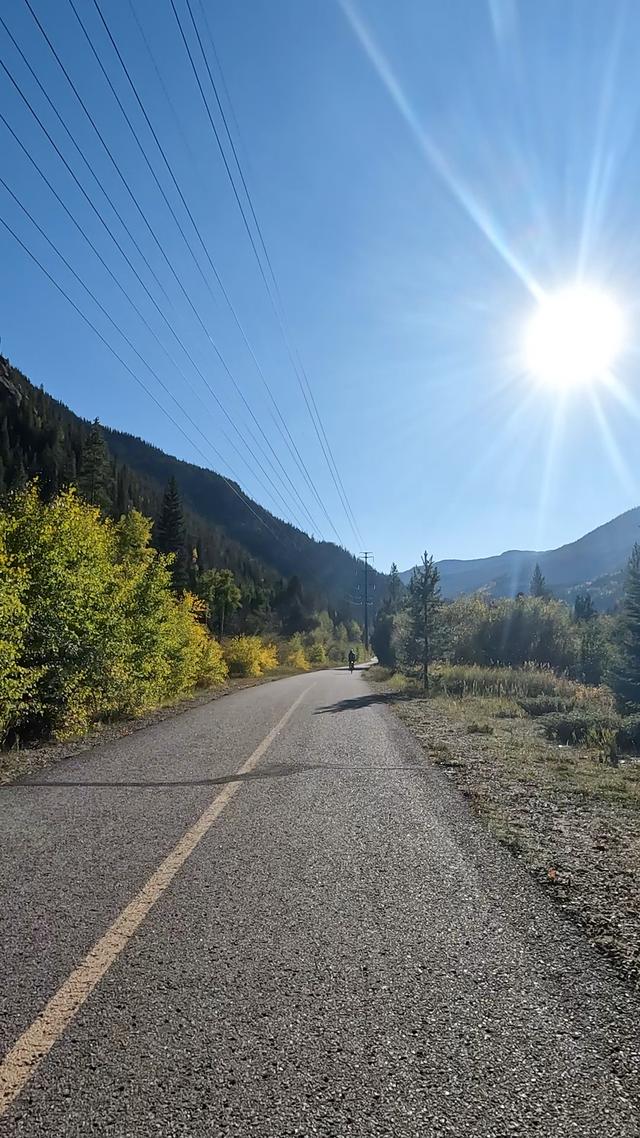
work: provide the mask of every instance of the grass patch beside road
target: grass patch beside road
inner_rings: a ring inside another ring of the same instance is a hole
[[[614,767],[607,749],[611,741],[593,734],[577,745],[561,745],[547,734],[544,715],[527,716],[519,699],[536,697],[495,694],[446,695],[438,684],[436,694],[427,699],[415,684],[386,676],[383,669],[371,669],[368,678],[378,690],[387,690],[394,710],[418,738],[431,762],[443,769],[497,839],[509,848],[600,949],[608,954],[631,982],[640,986],[640,760],[620,754]],[[549,693],[557,698],[575,698],[583,707],[608,698],[605,692],[590,703],[591,692],[573,685],[573,692]]]

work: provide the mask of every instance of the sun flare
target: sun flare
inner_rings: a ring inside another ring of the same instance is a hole
[[[547,296],[542,300],[527,326],[524,346],[527,369],[538,379],[556,388],[570,388],[592,384],[609,372],[623,345],[624,325],[621,310],[611,296],[593,287],[577,285]]]

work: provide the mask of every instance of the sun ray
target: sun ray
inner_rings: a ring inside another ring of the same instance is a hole
[[[606,452],[617,475],[621,485],[627,494],[633,497],[637,494],[637,484],[619,450],[596,391],[592,389],[589,394]]]
[[[616,375],[612,371],[608,371],[603,377],[603,384],[614,397],[620,405],[636,419],[640,419],[640,403]],[[638,355],[637,351],[632,354]]]
[[[461,177],[453,171],[446,157],[431,137],[424,129],[397,78],[389,62],[350,0],[339,0],[340,5],[361,46],[429,163],[488,242],[536,299],[542,299],[542,290],[529,271],[521,262],[498,229],[496,222],[468,188]]]
[[[611,134],[608,128],[611,110],[614,105],[616,88],[615,81],[623,39],[624,24],[623,9],[619,7],[607,55],[596,120],[593,152],[586,189],[578,255],[578,274],[582,276],[588,259],[593,233],[601,219],[608,196],[614,165],[614,156],[611,150],[607,151],[606,146]]]
[[[520,438],[523,424],[535,409],[538,403],[537,393],[532,389],[513,409],[508,417],[501,419],[500,430],[494,432],[492,444],[484,443],[481,455],[477,462],[466,468],[466,478],[461,481],[459,491],[449,501],[450,508],[454,509],[459,501],[468,494],[469,487],[475,483],[483,472],[494,460],[499,453],[507,451],[513,460],[514,449],[510,442],[515,437]],[[531,420],[529,417],[529,429],[527,435],[529,447],[520,445],[516,452],[519,459],[517,466],[518,472],[526,465],[529,450],[534,441],[534,434],[531,428]],[[515,463],[513,469],[517,469]]]
[[[564,427],[568,402],[568,393],[562,389],[558,394],[554,407],[551,428],[549,435],[543,467],[541,473],[540,490],[535,528],[535,548],[540,548],[544,539],[544,526],[546,521],[552,483],[556,462],[558,446]]]

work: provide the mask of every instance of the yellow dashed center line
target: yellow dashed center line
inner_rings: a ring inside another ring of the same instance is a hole
[[[173,849],[105,933],[94,945],[79,966],[72,972],[31,1025],[20,1037],[5,1056],[0,1066],[0,1118],[20,1093],[39,1065],[66,1029],[93,990],[122,952],[149,912],[171,883],[178,872],[239,789],[240,782],[229,782],[217,795],[191,828],[183,835]],[[238,777],[248,773],[254,768],[285,726],[313,683],[302,692],[236,773]]]

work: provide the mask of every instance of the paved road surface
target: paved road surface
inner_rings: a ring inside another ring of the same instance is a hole
[[[372,696],[363,676],[338,670],[244,690],[58,765],[25,783],[0,789],[0,916],[0,1053],[7,1054],[0,1081],[9,1098],[31,1073],[0,1119],[0,1135],[77,1136],[342,1136],[637,1135],[638,1004],[511,860],[473,821],[440,772],[429,770],[400,723]],[[99,947],[102,977],[78,996],[78,980],[99,967],[90,952],[134,899],[135,905]],[[50,1000],[45,1045],[38,1018]],[[168,871],[157,868],[177,848]],[[138,909],[158,897],[143,920]],[[199,832],[183,838],[204,814]]]

